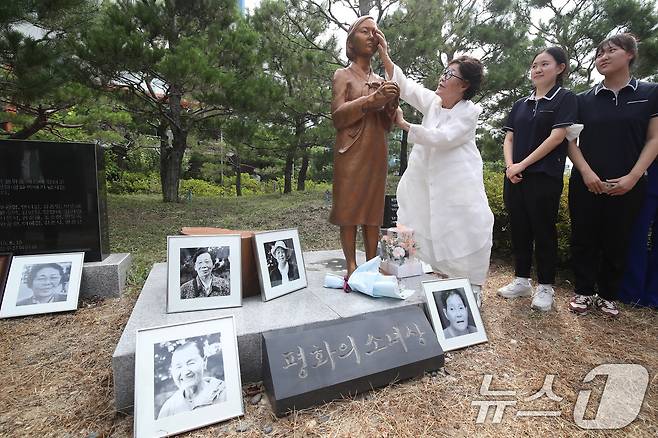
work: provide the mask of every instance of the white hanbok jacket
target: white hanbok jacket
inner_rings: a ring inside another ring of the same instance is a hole
[[[414,229],[421,257],[435,268],[452,277],[467,277],[474,284],[484,284],[488,270],[494,218],[488,204],[483,182],[483,163],[475,142],[477,119],[481,111],[481,107],[467,100],[460,101],[451,109],[441,108],[441,97],[405,76],[400,68],[396,65],[392,79],[400,86],[400,97],[423,114],[422,125],[411,124],[407,140],[414,144],[409,159],[408,166],[397,187],[398,223]]]

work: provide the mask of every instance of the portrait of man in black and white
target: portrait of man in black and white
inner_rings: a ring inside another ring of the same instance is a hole
[[[68,282],[71,266],[70,262],[64,263],[49,263],[28,265],[24,267],[22,277],[23,281],[19,290],[16,306],[24,306],[29,305],[62,302],[67,301],[67,296]]]
[[[208,247],[204,248],[185,248],[180,250],[180,260],[181,264],[180,277],[180,294],[182,299],[187,299],[204,297],[225,296],[230,295],[230,276],[229,247]]]
[[[452,289],[434,292],[434,296],[443,329],[444,339],[448,339],[477,332],[477,329],[463,288]]]
[[[300,278],[299,272],[296,259],[295,251],[293,247],[293,238],[264,243],[264,247],[268,262],[268,268],[271,287],[275,287],[280,285],[284,285]]]
[[[221,333],[216,333],[211,335],[188,338],[154,345],[154,419],[160,419],[227,401],[226,385],[224,379],[223,359],[220,339]]]

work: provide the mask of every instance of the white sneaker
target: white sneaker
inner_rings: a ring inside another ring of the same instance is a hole
[[[554,301],[554,290],[552,286],[544,284],[539,284],[536,289],[533,298],[531,305],[531,308],[545,312],[550,311],[553,305]]]
[[[511,298],[528,296],[532,295],[532,287],[529,278],[516,277],[511,283],[497,290],[497,294],[505,298]]]
[[[472,291],[478,308],[481,308],[482,304],[482,287],[479,285],[471,285]]]

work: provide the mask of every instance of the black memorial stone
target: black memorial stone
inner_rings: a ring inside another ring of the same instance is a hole
[[[397,199],[395,195],[385,195],[385,203],[384,210],[383,223],[382,228],[388,228],[395,227],[397,222],[397,216],[398,206]]]
[[[443,352],[425,314],[419,306],[399,308],[328,322],[318,323],[263,333],[263,372],[265,388],[275,414],[280,417],[293,409],[300,409],[363,392],[441,368],[444,363]]]
[[[90,144],[32,141],[0,140],[0,252],[11,252],[15,255],[28,254],[73,252],[85,251],[85,261],[102,261],[109,252],[109,242],[106,207],[105,172],[101,146]]]

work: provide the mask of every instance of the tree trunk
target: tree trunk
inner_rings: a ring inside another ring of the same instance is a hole
[[[305,131],[305,127],[304,125],[305,121],[303,117],[297,117],[295,125],[295,131],[294,138],[289,147],[286,156],[284,175],[284,194],[292,192],[292,185],[294,161],[296,153],[302,144],[301,140]]]
[[[297,184],[297,191],[305,191],[305,181],[307,177],[307,174],[309,162],[309,152],[308,148],[304,148],[304,150],[302,158],[302,162],[299,170]]]
[[[398,176],[402,176],[407,167],[408,163],[408,131],[404,130],[402,132],[402,136],[400,148],[400,164]]]
[[[291,193],[292,189],[292,184],[294,157],[294,148],[290,147],[286,155],[285,165],[284,172],[284,194]]]
[[[167,134],[167,125],[162,125],[158,131],[160,138],[161,145],[160,150],[160,175],[162,187],[163,199],[164,202],[179,202],[179,187],[183,158],[186,148],[187,132],[178,130],[172,132],[171,144]]]
[[[181,88],[177,84],[172,84],[169,89],[168,102],[170,119],[166,121],[162,120],[158,130],[161,140],[160,172],[164,202],[179,202],[179,186],[182,169],[182,164],[184,153],[187,147],[187,138],[188,132],[183,127],[181,116],[182,110],[181,104],[182,96]],[[166,132],[168,128],[171,132]],[[171,135],[171,144],[169,139]]]
[[[361,16],[370,14],[369,13],[372,5],[372,0],[359,0],[359,6],[360,14]]]
[[[240,197],[241,195],[242,197],[241,184],[241,166],[240,155],[238,151],[236,149],[235,160],[235,165],[236,181],[235,185],[236,189],[236,196]]]

